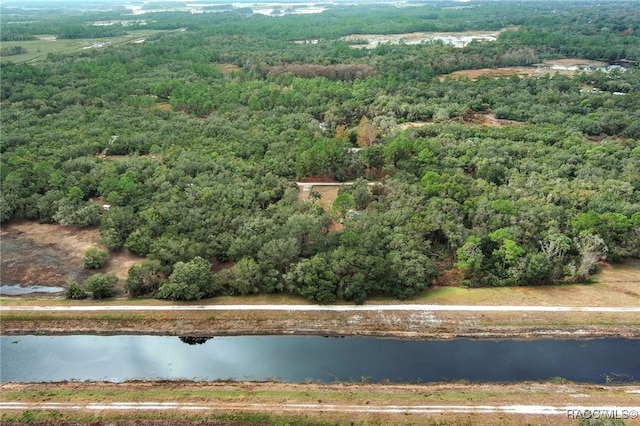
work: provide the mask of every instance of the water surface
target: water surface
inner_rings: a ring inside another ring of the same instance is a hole
[[[327,338],[319,336],[252,336],[218,337],[211,339],[184,340],[193,344],[186,344],[177,337],[157,336],[29,336],[0,336],[0,380],[5,381],[22,381],[101,380],[118,382],[133,379],[245,380],[258,381],[273,379],[289,382],[317,381],[424,382],[465,380],[475,382],[501,382],[549,379],[559,377],[578,382],[603,383],[610,380],[623,381],[640,380],[640,340],[612,339],[582,340],[472,340],[468,339],[412,341],[364,337]]]
[[[14,285],[0,285],[0,295],[21,295],[35,293],[57,293],[66,290],[62,287],[48,286],[33,285],[23,287],[18,284]]]

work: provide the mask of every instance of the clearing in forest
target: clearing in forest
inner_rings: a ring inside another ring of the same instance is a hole
[[[514,75],[523,76],[533,76],[552,75],[556,73],[564,75],[574,75],[583,72],[591,72],[595,70],[606,70],[607,64],[603,62],[584,59],[558,59],[545,61],[541,64],[537,64],[530,66],[523,66],[496,68],[490,68],[463,70],[440,76],[441,81],[447,78],[468,78],[472,80],[476,80],[481,77],[496,78],[506,78]]]
[[[42,285],[47,286],[66,286],[69,279],[82,280],[87,274],[83,267],[84,252],[91,247],[100,247],[98,229],[81,229],[54,224],[44,224],[26,221],[14,221],[4,225],[0,234],[2,239],[2,257],[0,263],[1,268],[2,284]],[[115,274],[121,281],[117,290],[122,290],[122,282],[127,278],[129,268],[142,262],[143,258],[124,250],[109,254],[106,266],[97,272]]]
[[[355,34],[342,37],[342,40],[353,43],[365,42],[360,44],[352,44],[351,46],[355,48],[374,48],[381,44],[417,44],[439,40],[446,44],[450,44],[456,47],[464,47],[472,41],[495,41],[501,32],[506,29],[496,31],[476,31],[454,32],[418,32],[395,34]]]

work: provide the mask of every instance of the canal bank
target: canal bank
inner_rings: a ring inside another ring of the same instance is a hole
[[[28,423],[65,425],[90,424],[137,425],[141,424],[186,425],[198,424],[234,426],[247,424],[346,425],[456,425],[479,424],[521,425],[525,424],[548,425],[583,425],[595,414],[578,408],[610,408],[608,412],[598,411],[597,415],[612,414],[627,417],[623,420],[626,425],[637,425],[639,420],[631,418],[631,408],[640,406],[640,387],[632,385],[581,385],[558,379],[551,382],[538,382],[486,384],[453,383],[421,384],[351,384],[339,383],[324,385],[311,383],[295,384],[268,382],[195,382],[175,381],[110,383],[106,382],[2,383],[0,389],[5,404],[10,403],[14,409],[2,406],[1,424]]]
[[[345,306],[343,311],[334,306],[321,307],[317,310],[310,310],[308,305],[281,305],[225,306],[221,306],[167,305],[145,305],[89,303],[71,305],[63,301],[50,301],[37,306],[24,305],[8,306],[5,302],[0,307],[0,332],[4,335],[30,334],[59,335],[86,334],[92,335],[135,334],[183,336],[292,335],[370,336],[421,339],[480,338],[484,339],[593,338],[619,337],[628,338],[640,338],[640,315],[636,308],[599,308],[595,310],[572,308],[556,310],[552,307],[526,307],[492,306],[490,311],[478,306],[456,307],[421,305],[406,310],[404,305],[354,306]]]

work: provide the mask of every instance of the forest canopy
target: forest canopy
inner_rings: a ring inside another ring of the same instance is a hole
[[[132,297],[150,295],[173,300],[192,300],[219,295],[288,292],[325,304],[340,299],[361,303],[374,294],[408,299],[453,276],[466,286],[513,286],[585,281],[602,260],[616,261],[640,255],[640,5],[636,2],[471,2],[469,7],[455,8],[448,2],[400,8],[388,5],[333,6],[318,14],[265,16],[242,9],[196,14],[178,11],[152,11],[133,21],[126,10],[38,13],[13,7],[1,16],[2,56],[0,97],[2,112],[0,220],[22,219],[100,229],[100,244],[109,251],[127,250],[147,259],[131,269],[125,287]],[[495,41],[473,41],[461,48],[437,40],[418,43],[382,43],[371,49],[358,48],[341,38],[345,35],[500,30]],[[46,34],[62,39],[102,38],[104,47],[47,54],[28,62],[11,61]],[[559,59],[603,60],[603,64],[571,73],[535,73],[532,65]],[[314,189],[308,195],[295,183],[300,180],[347,182],[331,200]],[[503,67],[530,70],[509,76],[447,77],[451,72]],[[158,31],[140,42],[109,44],[110,38],[142,29]]]

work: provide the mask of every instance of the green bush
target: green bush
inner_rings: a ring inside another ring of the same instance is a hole
[[[75,300],[82,299],[86,298],[86,293],[77,282],[72,282],[69,286],[65,294],[66,298],[69,299],[73,299]]]
[[[114,290],[119,278],[112,274],[95,274],[87,279],[84,284],[87,291],[91,292],[94,299],[101,299],[111,297],[114,295]]]
[[[84,256],[84,269],[99,269],[103,267],[107,261],[108,255],[107,251],[100,250],[94,247],[90,247],[85,253]]]

